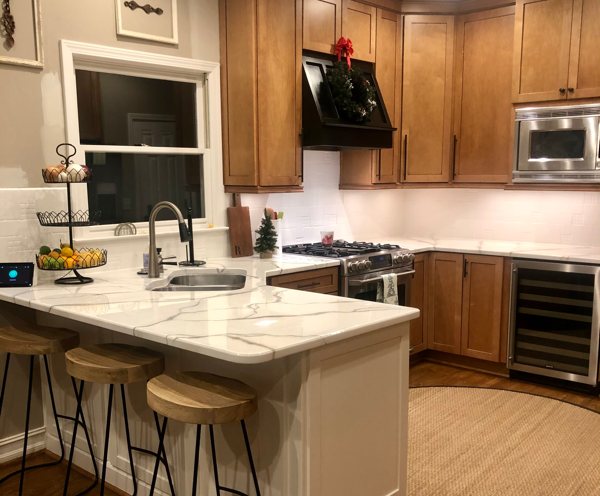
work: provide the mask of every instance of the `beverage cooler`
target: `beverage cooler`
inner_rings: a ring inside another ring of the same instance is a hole
[[[595,386],[598,382],[599,321],[597,310],[600,267],[582,264],[559,263],[524,260],[514,260],[512,267],[511,302],[508,365],[510,370],[523,372]]]

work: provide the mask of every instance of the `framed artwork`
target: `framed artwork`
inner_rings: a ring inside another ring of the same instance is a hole
[[[40,0],[0,0],[0,63],[39,68],[43,68],[43,58],[41,24]]]
[[[177,9],[177,0],[115,0],[117,29],[117,35],[132,37],[166,43],[178,44]]]

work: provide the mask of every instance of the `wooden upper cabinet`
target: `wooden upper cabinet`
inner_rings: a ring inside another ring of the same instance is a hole
[[[292,0],[224,0],[219,2],[222,76],[222,108],[224,183],[228,192],[292,191],[300,189],[301,153],[300,133],[301,127],[301,5]]]
[[[513,101],[518,102],[525,102],[594,97],[600,96],[600,55],[597,50],[596,41],[600,16],[600,3],[596,0],[518,0],[516,7],[514,76],[513,85]]]
[[[325,53],[334,53],[334,48],[342,32],[342,0],[303,0],[303,49],[312,50]]]
[[[356,59],[371,62],[375,62],[377,24],[377,10],[375,7],[360,3],[353,0],[343,0],[342,7],[342,35],[346,38],[350,38],[353,44],[354,53],[352,57]]]
[[[401,119],[401,91],[402,51],[402,29],[401,16],[378,8],[377,13],[377,33],[375,73],[378,83],[392,126],[398,127]],[[400,156],[400,131],[395,131],[393,137],[393,148],[377,150],[358,150],[342,151],[341,158],[340,187],[350,189],[368,189],[386,187],[395,187],[398,180]]]
[[[463,254],[437,252],[430,255],[428,299],[428,347],[435,350],[457,354],[461,353],[461,318],[463,274]]]
[[[506,182],[512,158],[512,79],[514,24],[514,7],[507,7],[458,17],[456,27],[456,64],[453,150],[452,175],[455,182]]]
[[[568,85],[568,98],[587,98],[600,96],[600,51],[598,47],[598,38],[600,22],[600,0],[573,0],[573,19],[571,39],[571,49]]]
[[[405,17],[404,32],[404,62],[402,104],[402,132],[403,180],[409,182],[447,182],[449,177],[451,122],[454,27],[454,18],[450,16],[418,16],[410,15]]]
[[[468,255],[464,255],[464,279],[461,336],[461,354],[467,356],[496,362],[500,361],[500,350],[503,292],[503,281],[504,261],[503,257]]]

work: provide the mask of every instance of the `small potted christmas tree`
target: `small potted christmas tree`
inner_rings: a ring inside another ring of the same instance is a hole
[[[271,258],[276,247],[277,237],[277,233],[271,217],[266,208],[259,229],[255,231],[257,234],[256,243],[254,247],[255,251],[260,254],[260,258]]]

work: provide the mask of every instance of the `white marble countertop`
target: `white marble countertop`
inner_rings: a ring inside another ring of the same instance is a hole
[[[393,243],[409,249],[416,253],[431,251],[439,251],[465,253],[545,260],[551,260],[563,262],[586,263],[596,264],[600,262],[600,247],[528,242],[516,242],[497,240],[459,239],[421,239],[392,237],[388,239],[368,240],[368,241]]]
[[[57,285],[52,282],[41,282],[31,288],[0,288],[0,299],[66,318],[237,363],[258,363],[272,360],[416,318],[420,313],[416,309],[267,286],[266,277],[338,265],[337,260],[291,255],[282,255],[271,260],[261,260],[256,257],[212,259],[203,267],[217,269],[234,268],[248,271],[244,289],[232,291],[194,292],[188,291],[166,292],[149,291],[145,288],[152,280],[136,274],[135,269],[108,270],[108,266],[84,272],[95,279],[93,283],[81,285]],[[182,269],[166,267],[166,275]]]

